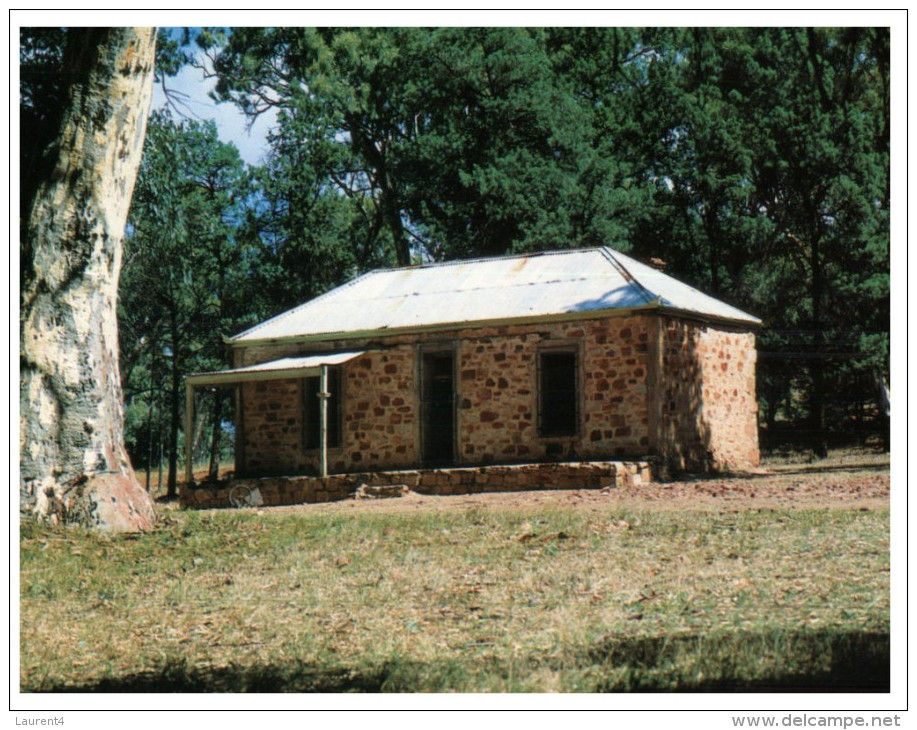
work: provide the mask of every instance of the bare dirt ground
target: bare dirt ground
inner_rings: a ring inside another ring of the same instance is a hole
[[[484,493],[453,496],[430,496],[411,492],[400,498],[369,500],[349,500],[332,503],[263,508],[264,513],[307,511],[311,513],[398,512],[415,512],[423,510],[465,510],[473,508],[521,509],[568,508],[591,510],[619,509],[658,510],[703,510],[806,509],[885,509],[889,507],[890,485],[889,460],[887,455],[849,454],[815,462],[768,461],[756,472],[716,477],[688,478],[682,481],[656,482],[625,488],[607,488],[600,490],[541,490],[528,492]]]

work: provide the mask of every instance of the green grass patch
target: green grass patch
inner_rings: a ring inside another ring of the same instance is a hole
[[[77,530],[57,531],[29,522],[21,530],[21,691],[221,691],[298,692],[384,691],[477,692],[882,689],[888,687],[889,575],[888,511],[776,510],[723,512],[623,511],[610,506],[587,512],[557,508],[338,514],[171,511],[158,531],[135,537],[111,537]]]

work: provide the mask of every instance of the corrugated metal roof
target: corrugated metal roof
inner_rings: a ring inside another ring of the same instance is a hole
[[[604,247],[454,262],[373,271],[304,304],[268,320],[232,338],[234,343],[262,340],[457,325],[485,321],[522,319],[616,309],[668,308],[702,316],[756,325],[761,321],[629,257]]]
[[[288,357],[249,366],[219,371],[196,373],[188,376],[189,381],[196,385],[240,382],[254,378],[265,373],[270,373],[272,377],[282,377],[286,375],[291,377],[318,374],[322,365],[339,365],[365,353],[364,350],[329,353],[322,353],[299,357]]]

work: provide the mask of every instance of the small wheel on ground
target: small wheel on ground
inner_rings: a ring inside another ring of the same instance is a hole
[[[229,501],[231,506],[238,508],[255,506],[251,487],[241,485],[237,485],[232,488],[229,493]]]

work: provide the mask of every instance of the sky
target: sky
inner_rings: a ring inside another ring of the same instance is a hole
[[[165,80],[165,86],[172,92],[177,92],[182,102],[177,109],[192,119],[215,121],[220,141],[235,144],[245,162],[252,165],[260,164],[268,150],[266,135],[274,123],[276,115],[272,112],[263,114],[249,129],[247,120],[235,105],[230,103],[216,103],[208,96],[217,83],[215,78],[205,79],[203,71],[197,68],[186,67],[176,76]],[[167,102],[162,83],[155,83],[152,108],[161,109]]]

